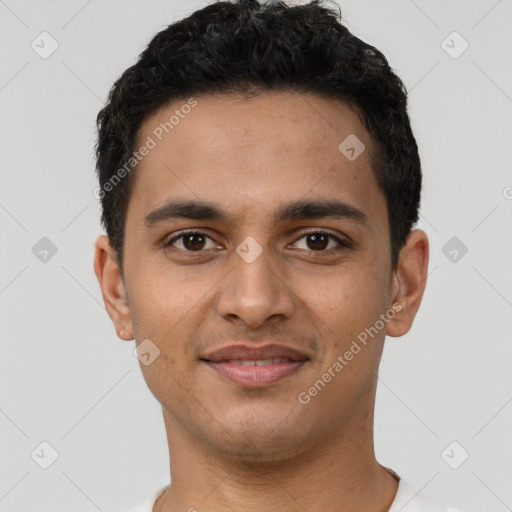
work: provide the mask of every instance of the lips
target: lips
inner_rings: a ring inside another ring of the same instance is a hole
[[[203,359],[213,362],[228,361],[253,361],[275,359],[283,359],[293,361],[303,361],[309,359],[308,356],[292,348],[281,345],[273,344],[260,347],[249,347],[246,345],[232,345],[219,349],[208,354]]]
[[[213,351],[201,359],[208,367],[224,378],[238,385],[246,387],[263,387],[277,382],[296,373],[309,359],[307,355],[295,349],[281,345],[272,344],[260,347],[253,347],[238,344],[226,347]]]

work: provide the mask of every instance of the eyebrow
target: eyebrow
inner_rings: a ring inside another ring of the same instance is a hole
[[[300,200],[281,205],[273,215],[273,219],[276,224],[284,221],[329,218],[346,218],[364,224],[368,224],[368,217],[364,212],[345,202],[334,200],[318,199],[316,200]],[[173,219],[182,218],[205,221],[212,220],[228,222],[234,220],[234,216],[215,203],[191,200],[170,201],[146,215],[144,221],[145,227],[150,228],[162,222]]]

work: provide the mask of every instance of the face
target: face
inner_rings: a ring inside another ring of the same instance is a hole
[[[158,348],[160,354],[150,365],[140,364],[145,380],[176,430],[189,433],[196,441],[227,454],[266,461],[311,448],[320,441],[366,424],[373,405],[375,380],[385,334],[400,335],[409,329],[423,290],[420,281],[426,270],[426,242],[421,233],[408,246],[399,271],[392,272],[386,201],[369,166],[373,143],[356,113],[343,103],[314,96],[280,92],[263,94],[246,101],[232,95],[198,96],[192,109],[181,108],[187,101],[171,103],[146,121],[139,132],[137,148],[151,138],[156,144],[139,163],[126,216],[123,282],[104,237],[98,244],[95,266],[108,310],[121,337]],[[338,148],[349,135],[356,136],[366,147],[354,160]],[[178,109],[182,114],[168,134],[161,128]]]

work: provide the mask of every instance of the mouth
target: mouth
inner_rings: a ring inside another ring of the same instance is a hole
[[[310,360],[308,356],[294,349],[279,345],[269,345],[257,348],[244,345],[233,345],[213,352],[199,360],[223,378],[240,386],[253,388],[264,387],[278,382],[297,373],[303,365]]]

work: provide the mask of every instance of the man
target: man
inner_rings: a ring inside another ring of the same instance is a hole
[[[425,289],[428,261],[428,242],[425,232],[412,228],[418,218],[421,187],[420,158],[407,113],[405,88],[380,52],[352,35],[338,20],[337,13],[315,1],[301,6],[241,0],[214,3],[158,33],[134,65],[125,71],[113,87],[98,120],[97,166],[106,235],[97,240],[94,266],[107,309],[121,340],[136,340],[143,375],[153,395],[162,405],[171,462],[171,485],[158,490],[134,512],[219,511],[431,512],[448,510],[424,494],[419,494],[392,470],[379,464],[374,454],[373,423],[378,367],[386,335],[402,336],[410,329]]]

